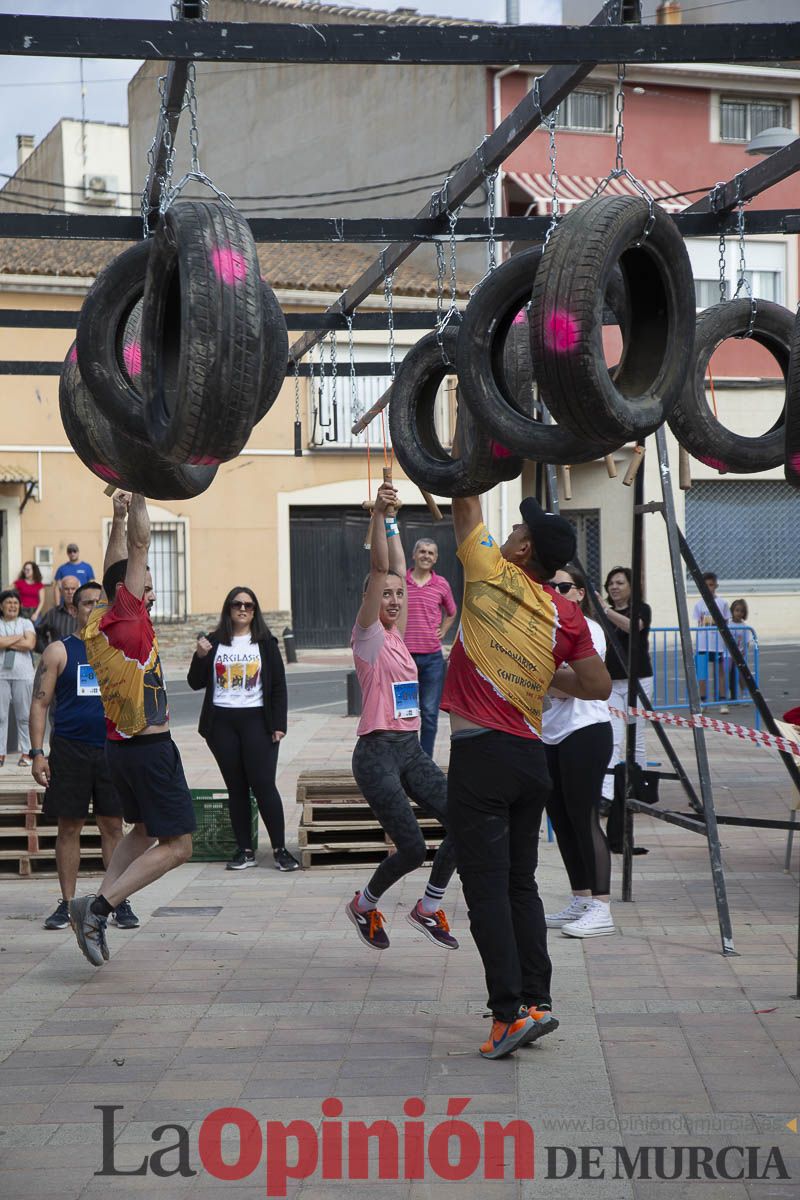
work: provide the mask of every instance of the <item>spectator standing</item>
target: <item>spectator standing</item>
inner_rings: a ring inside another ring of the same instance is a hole
[[[77,625],[77,610],[74,600],[75,595],[80,585],[77,576],[63,576],[61,580],[61,600],[43,614],[39,622],[37,632],[44,646],[56,641],[66,638],[75,633]]]
[[[740,598],[733,601],[730,606],[731,618],[729,624],[730,630],[743,657],[747,662],[749,646],[757,643],[756,633],[748,625],[749,611],[746,599]],[[735,663],[731,661],[729,672],[729,691],[731,699],[737,700],[739,696],[740,673]]]
[[[43,813],[57,819],[56,864],[62,895],[54,911],[44,922],[45,929],[60,930],[69,926],[68,904],[74,897],[80,862],[80,834],[91,804],[100,836],[102,859],[106,868],[122,836],[122,806],[110,780],[104,752],[106,738],[104,713],[97,680],[87,661],[85,644],[80,637],[68,635],[62,640],[54,640],[44,651],[36,670],[30,714],[32,773],[34,780],[46,787],[43,803]],[[82,630],[102,596],[101,584],[93,581],[75,592],[76,626]],[[136,928],[140,924],[126,899],[116,907],[112,916],[120,928]],[[49,757],[43,753],[47,713],[55,699]]]
[[[29,715],[34,675],[32,654],[35,644],[35,631],[32,622],[22,615],[19,595],[16,590],[10,589],[0,592],[0,711],[0,767],[4,766],[7,744],[9,708],[13,705],[18,731],[21,753],[18,765],[22,767],[30,767]]]
[[[76,543],[69,543],[66,548],[68,561],[57,568],[54,578],[54,600],[56,604],[60,601],[60,594],[61,580],[66,576],[72,576],[77,577],[81,585],[95,579],[95,572],[90,564],[81,560],[79,548]]]
[[[708,692],[707,685],[710,678],[712,682],[712,695],[709,702],[726,700],[725,661],[726,657],[723,643],[704,599],[700,597],[694,606],[692,616],[692,624],[696,627],[701,627],[696,636],[696,657],[700,702],[706,702]],[[719,580],[714,572],[704,572],[703,580],[714,598],[717,607],[726,623],[730,623],[731,611],[726,601],[716,595]],[[721,711],[725,713],[729,711],[728,707],[723,703]],[[711,627],[707,632],[705,627]]]
[[[578,699],[551,688],[549,694],[551,702],[542,717],[542,736],[553,788],[546,805],[573,893],[563,911],[545,915],[547,927],[561,929],[563,935],[580,938],[614,934],[615,930],[610,907],[611,854],[599,820],[599,810],[604,778],[613,742],[608,701]],[[578,605],[586,618],[595,651],[602,660],[606,654],[606,639],[601,627],[589,617],[589,605],[585,577],[575,568],[569,565],[555,573],[549,584],[564,597]]]
[[[433,570],[438,557],[438,548],[433,540],[421,539],[416,542],[412,554],[413,567],[406,572],[407,601],[408,614],[404,640],[417,667],[419,685],[420,727],[420,745],[429,756],[433,757],[438,721],[438,712],[443,688],[446,667],[441,643],[455,620],[456,608],[451,589],[447,581]]]
[[[287,730],[287,693],[285,672],[277,641],[265,623],[257,597],[249,587],[235,587],[226,597],[217,627],[208,637],[200,636],[188,673],[188,684],[195,690],[206,689],[198,730],[210,747],[227,787],[230,817],[238,848],[226,869],[239,870],[256,866],[252,837],[250,794],[252,790],[272,845],[275,867],[283,872],[297,870],[300,864],[286,848],[283,803],[276,786],[279,745]]]
[[[654,681],[649,649],[649,634],[652,617],[651,607],[642,601],[636,615],[631,613],[632,571],[627,567],[615,567],[608,574],[604,585],[608,600],[603,610],[615,629],[622,656],[621,661],[613,647],[609,647],[606,660],[612,683],[612,692],[608,706],[627,712],[628,692],[627,662],[631,626],[633,621],[638,638],[638,680],[649,695]],[[611,772],[617,763],[624,760],[625,750],[623,743],[626,725],[636,720],[635,761],[644,770],[646,766],[645,721],[642,717],[625,719],[611,712],[613,747],[609,765]],[[603,800],[612,801],[614,797],[614,774],[605,774],[602,791]]]
[[[22,566],[19,577],[15,582],[14,587],[19,596],[21,610],[20,615],[24,618],[29,618],[33,623],[37,621],[43,607],[44,593],[45,588],[38,565],[31,561],[27,561]]]

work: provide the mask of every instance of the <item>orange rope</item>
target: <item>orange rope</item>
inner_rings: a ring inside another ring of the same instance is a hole
[[[713,376],[711,372],[710,361],[707,369],[711,395],[713,411],[716,418],[717,416],[717,408]]]
[[[385,410],[381,410],[381,427],[383,447],[384,466],[388,467],[390,464],[387,447],[387,443],[385,417]]]

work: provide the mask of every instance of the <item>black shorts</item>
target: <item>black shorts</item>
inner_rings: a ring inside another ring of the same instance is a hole
[[[193,803],[185,777],[179,752],[169,733],[145,735],[119,741],[110,739],[106,743],[106,756],[112,781],[121,800],[125,822],[143,823],[149,836],[157,838],[173,837],[194,832],[197,826]]]
[[[90,799],[94,816],[122,817],[122,804],[113,787],[107,765],[104,747],[52,735],[50,745],[49,761],[51,780],[43,799],[43,813],[52,818],[85,819],[89,813]]]

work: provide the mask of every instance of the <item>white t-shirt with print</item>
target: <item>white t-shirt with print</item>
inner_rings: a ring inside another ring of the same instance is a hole
[[[611,721],[607,700],[584,700],[571,697],[564,699],[549,697],[551,703],[549,708],[544,711],[542,723],[542,741],[547,745],[556,745],[577,730],[598,723]],[[587,617],[586,622],[590,632],[595,650],[601,659],[605,659],[606,649],[606,639],[600,624]]]
[[[8,651],[0,648],[0,678],[11,680],[19,680],[32,681],[34,677],[34,670],[31,650],[22,650]],[[0,620],[0,637],[21,636],[26,633],[35,633],[35,629],[32,623],[28,618],[19,617],[11,621]]]
[[[709,631],[701,630],[696,635],[696,649],[698,653],[725,653],[725,646],[722,636],[717,628],[704,600],[700,597],[694,606],[692,616],[692,624],[696,627],[709,627]],[[716,604],[725,622],[729,624],[731,617],[730,609],[726,601],[715,595]]]
[[[213,704],[217,706],[232,708],[260,707],[263,703],[262,664],[258,643],[252,642],[249,634],[233,637],[231,646],[220,644],[217,648],[213,664],[214,682]]]

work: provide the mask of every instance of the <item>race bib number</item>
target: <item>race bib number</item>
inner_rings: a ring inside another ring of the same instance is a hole
[[[392,683],[392,687],[395,718],[410,718],[419,716],[419,695],[418,680]]]
[[[88,664],[78,664],[77,683],[77,695],[81,697],[100,697],[100,690],[96,675],[92,667]]]

